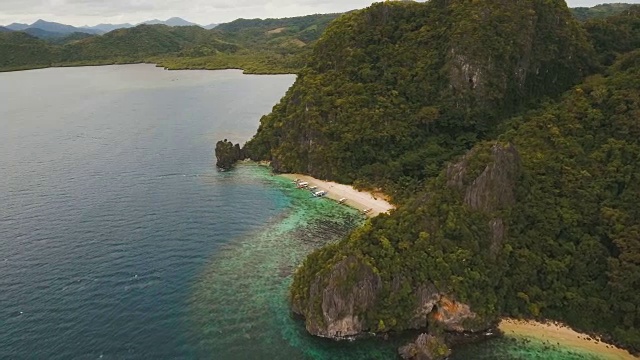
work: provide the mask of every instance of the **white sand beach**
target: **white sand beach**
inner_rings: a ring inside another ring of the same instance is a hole
[[[318,186],[318,191],[323,190],[328,192],[326,196],[334,200],[347,199],[344,204],[362,211],[371,209],[366,215],[373,217],[381,213],[386,213],[395,207],[382,197],[385,195],[377,195],[375,196],[371,193],[357,190],[351,186],[328,181],[319,180],[306,175],[296,174],[280,174],[284,177],[293,181],[297,179],[309,183],[309,186]]]
[[[509,319],[504,319],[499,323],[499,328],[505,335],[509,335],[533,338],[555,344],[588,351],[597,354],[605,359],[625,360],[629,359],[640,359],[631,354],[627,351],[605,343],[588,335],[579,333],[565,325],[558,323],[543,323],[532,321]]]

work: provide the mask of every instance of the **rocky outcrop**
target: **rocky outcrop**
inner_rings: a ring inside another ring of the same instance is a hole
[[[427,334],[421,334],[415,341],[399,348],[399,354],[403,359],[412,360],[435,360],[444,359],[450,355],[451,353],[450,349],[442,338]]]
[[[310,288],[309,299],[306,303],[294,302],[293,311],[306,317],[306,329],[313,335],[337,339],[358,335],[368,330],[362,315],[374,306],[379,291],[382,287],[382,282],[379,275],[375,273],[369,265],[365,264],[354,257],[349,257],[333,266],[327,276],[316,278]]]
[[[243,151],[238,144],[234,144],[225,139],[222,141],[218,141],[216,145],[215,151],[216,159],[217,159],[216,166],[220,169],[224,170],[228,170],[232,168],[235,163],[246,158]]]

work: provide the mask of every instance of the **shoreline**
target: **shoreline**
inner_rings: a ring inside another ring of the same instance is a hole
[[[625,360],[640,359],[623,349],[606,343],[598,339],[586,334],[580,333],[563,324],[550,322],[544,323],[533,321],[506,318],[501,320],[497,328],[503,332],[505,336],[536,339],[558,345],[590,352],[605,359],[616,360]]]
[[[307,175],[297,174],[277,174],[277,176],[283,177],[292,181],[298,179],[309,183],[310,186],[318,186],[318,191],[322,190],[327,191],[326,197],[338,202],[342,199],[347,199],[341,203],[354,208],[370,217],[374,217],[382,213],[387,213],[396,207],[383,198],[383,195],[375,196],[371,192],[359,191],[351,186],[328,181],[320,180]]]
[[[142,61],[120,62],[114,62],[107,61],[94,63],[89,62],[85,63],[68,63],[41,65],[29,65],[22,67],[18,66],[13,68],[0,68],[0,73],[6,73],[17,72],[46,69],[69,68],[92,67],[112,66],[121,65],[140,65],[138,64],[152,65],[165,71],[190,71],[194,70],[207,71],[234,70],[242,71],[244,75],[262,75],[266,76],[271,75],[297,75],[297,72],[275,71],[254,71],[246,70],[239,66],[232,66],[215,68],[197,67],[180,67],[170,68],[159,62]]]

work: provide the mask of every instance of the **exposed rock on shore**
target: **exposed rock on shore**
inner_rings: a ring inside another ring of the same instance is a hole
[[[398,350],[401,357],[407,360],[437,360],[444,359],[451,354],[451,351],[442,338],[427,334],[421,334],[416,340],[416,341],[403,346]]]

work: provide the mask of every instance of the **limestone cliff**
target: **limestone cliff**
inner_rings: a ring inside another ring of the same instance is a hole
[[[408,242],[398,243],[398,250],[394,249],[387,236],[377,235],[375,239],[385,251],[376,257],[362,257],[363,240],[356,237],[331,249],[323,253],[324,258],[315,259],[315,268],[308,262],[296,272],[292,294],[293,310],[304,316],[308,331],[315,335],[332,338],[350,337],[369,332],[385,332],[390,330],[419,329],[435,327],[451,332],[482,331],[491,325],[492,314],[478,314],[473,311],[472,304],[459,299],[455,286],[449,283],[451,278],[442,278],[436,273],[442,265],[436,265],[426,272],[422,269],[400,268],[384,273],[379,269],[391,260],[387,258],[394,255],[399,263],[404,263],[400,253],[403,248],[415,246]],[[501,249],[506,230],[503,219],[497,216],[515,203],[514,189],[520,172],[520,157],[512,145],[486,144],[479,146],[447,169],[444,174],[444,184],[459,200],[460,206],[471,214],[478,213],[484,221],[487,237],[484,241],[487,245],[481,251],[485,253],[489,262]],[[436,234],[442,226],[436,218],[422,220],[422,226]],[[380,313],[396,302],[398,308],[403,307],[403,311],[396,311],[394,316],[385,316]],[[459,265],[449,263],[473,274],[472,264],[465,264],[464,258]],[[416,245],[428,237],[427,232],[420,232]],[[336,255],[332,252],[337,250],[351,255]],[[417,282],[409,278],[417,276],[422,281]],[[360,232],[365,234],[369,228],[365,226]],[[430,253],[426,253],[424,262],[428,262]],[[418,202],[431,201],[419,198]],[[397,294],[405,294],[403,299]]]
[[[358,335],[368,330],[363,314],[373,306],[381,286],[381,280],[371,267],[359,261],[354,257],[349,257],[336,264],[326,276],[316,278],[310,288],[309,295],[310,301],[305,303],[301,301],[294,301],[293,306],[294,312],[303,315],[307,318],[306,325],[308,331],[314,335],[332,338],[340,338]]]
[[[348,338],[370,332],[384,331],[385,329],[376,328],[375,322],[368,321],[369,313],[375,310],[378,305],[383,284],[381,279],[371,266],[351,256],[335,264],[328,273],[315,279],[309,290],[309,296],[307,301],[294,300],[292,306],[294,312],[305,317],[306,328],[312,335],[336,339]],[[411,329],[426,328],[429,324],[437,326],[448,331],[459,332],[469,331],[467,320],[478,318],[468,305],[455,301],[449,296],[439,292],[432,283],[426,283],[414,291],[416,302],[412,312],[412,318],[404,328]]]

